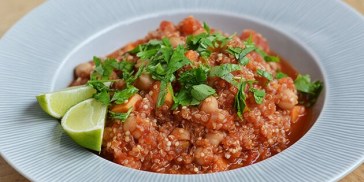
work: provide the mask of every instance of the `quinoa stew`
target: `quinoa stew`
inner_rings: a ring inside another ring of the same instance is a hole
[[[311,81],[309,75],[300,74],[285,61],[271,50],[267,41],[262,35],[252,30],[243,30],[241,34],[228,34],[212,28],[193,17],[188,17],[177,24],[167,21],[162,21],[157,29],[139,40],[128,44],[104,58],[94,57],[93,61],[80,64],[75,69],[75,78],[70,86],[74,86],[87,84],[98,91],[93,97],[109,107],[103,138],[101,156],[120,165],[136,169],[160,173],[183,174],[210,173],[229,170],[253,164],[283,151],[304,135],[313,123],[310,107],[314,104],[322,88],[322,81]],[[111,88],[105,87],[104,82],[111,82]]]

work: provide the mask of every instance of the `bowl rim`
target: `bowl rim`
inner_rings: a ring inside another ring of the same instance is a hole
[[[5,48],[5,44],[3,40],[7,39],[12,36],[11,33],[18,31],[17,27],[25,21],[29,21],[31,15],[33,19],[37,16],[35,14],[41,11],[45,11],[46,8],[51,8],[57,5],[57,2],[53,1],[48,1],[31,11],[31,13],[24,17],[4,35],[0,45],[0,52],[1,48]],[[275,27],[268,25],[264,21],[260,21],[259,18],[255,20],[259,23],[264,22],[263,24],[269,26],[274,29],[285,35],[289,38],[292,39],[313,56],[317,60],[321,60],[317,54],[308,46],[307,46],[289,33],[283,32],[279,29],[275,29]],[[350,167],[348,167],[346,171],[342,171],[342,173],[338,175],[333,176],[330,180],[338,180],[346,174],[353,170],[356,166],[360,165],[364,160],[364,155],[362,155],[360,160],[351,163]],[[17,165],[13,160],[7,158],[7,154],[3,153],[3,149],[1,146],[1,154],[6,161],[24,176],[25,176],[29,179],[33,179],[31,175],[29,175],[25,172],[19,167]],[[326,86],[328,88],[330,83],[325,70],[321,62],[317,62],[319,68],[324,78]],[[324,111],[328,101],[328,97],[330,94],[329,89],[325,89],[324,88],[326,97],[325,97],[323,106],[322,111]],[[349,6],[342,2],[338,2],[341,7],[345,7],[348,11],[349,10],[358,16],[360,14],[349,7]],[[316,122],[309,131],[297,142],[293,145],[284,151],[289,150],[291,148],[306,136],[309,132],[313,132],[312,129],[316,126]],[[245,15],[240,15],[248,18],[254,21],[255,17],[248,17]],[[321,120],[320,119],[322,115],[322,112],[321,112],[317,120]],[[271,159],[271,158],[267,159],[260,163],[264,163],[266,161]],[[243,168],[248,168],[255,165],[249,166]],[[360,16],[361,20],[364,20],[364,18]],[[202,174],[205,175],[211,175],[209,174]],[[331,3],[337,3],[336,1]],[[210,176],[216,176],[215,174]],[[225,171],[228,173],[230,171]],[[109,161],[110,163],[115,164]],[[208,9],[205,11],[209,11]],[[260,164],[258,163],[254,165]],[[279,154],[275,155],[278,156]],[[361,22],[364,23],[364,21]],[[202,10],[197,10],[200,11]],[[140,172],[142,171],[137,171]],[[226,172],[221,172],[224,173]]]

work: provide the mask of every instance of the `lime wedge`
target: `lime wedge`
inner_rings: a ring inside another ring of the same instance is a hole
[[[96,93],[96,90],[89,86],[77,86],[73,87],[70,87],[66,89],[60,91],[43,94],[36,96],[38,102],[43,110],[50,115],[56,118],[61,118],[66,112],[69,109],[76,104],[89,98],[91,98],[94,93]]]
[[[61,120],[61,124],[65,132],[78,144],[83,147],[93,150],[97,151],[101,151],[101,147],[104,128],[106,115],[107,111],[107,107],[93,98],[91,98],[77,104],[69,109]]]

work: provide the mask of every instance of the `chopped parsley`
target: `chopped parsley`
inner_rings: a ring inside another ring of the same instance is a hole
[[[203,33],[196,35],[192,35],[188,36],[186,40],[186,44],[188,49],[197,51],[203,58],[207,58],[211,55],[211,50],[218,48],[225,47],[228,42],[232,38],[230,37],[226,37],[219,33],[215,33],[211,34],[211,31],[209,27],[205,22],[204,24],[204,29],[205,29],[207,33]]]
[[[260,48],[256,48],[255,52],[256,51],[262,58],[263,56],[263,59],[267,62],[280,62],[280,61],[279,57],[275,56],[269,55],[261,49]]]
[[[200,85],[196,85],[192,86],[191,94],[193,97],[195,99],[199,101],[203,101],[205,99],[209,96],[215,94],[216,92],[213,88],[205,84],[198,84]]]
[[[179,78],[178,80],[182,87],[181,88],[179,92],[175,95],[174,100],[174,104],[172,108],[173,109],[179,106],[180,105],[185,106],[192,105],[196,105],[200,104],[200,102],[209,96],[215,94],[216,92],[213,88],[207,85],[206,85],[209,69],[208,67],[202,65],[197,68],[192,69],[182,73]]]
[[[247,54],[255,50],[255,47],[247,47],[244,49],[243,49],[239,47],[234,47],[236,48],[230,47],[227,50],[227,52],[233,55],[237,59],[240,64],[245,66],[246,65],[249,63],[249,57],[248,59]]]
[[[128,100],[131,96],[138,92],[138,89],[137,88],[133,86],[130,86],[120,91],[116,91],[113,96],[111,100],[112,101],[116,103],[117,104],[121,104]]]
[[[115,67],[117,67],[118,62],[114,59],[107,59],[103,61],[99,58],[95,56],[93,58],[94,65],[95,63],[95,67],[94,71],[91,76],[91,80],[97,80],[95,79],[102,80],[108,80]]]
[[[123,122],[127,119],[133,110],[133,108],[129,108],[129,110],[125,113],[118,113],[110,111],[109,112],[109,113],[112,118],[121,120]]]
[[[276,75],[276,79],[280,79],[283,78],[288,77],[288,75],[282,72],[277,72]]]
[[[189,59],[184,55],[186,50],[182,45],[179,45],[174,49],[171,44],[167,38],[164,38],[160,41],[152,40],[145,44],[140,45],[130,52],[137,55],[140,59],[149,61],[147,67],[146,65],[146,70],[151,74],[153,79],[161,81],[160,90],[157,101],[157,107],[163,106],[165,99],[167,92],[167,85],[171,82],[175,80],[175,72],[184,66],[190,64]]]
[[[308,75],[303,75],[299,74],[295,80],[294,83],[296,88],[300,93],[299,102],[309,107],[315,103],[323,87],[323,83],[321,81],[317,81],[311,82],[310,76]]]
[[[93,99],[94,98],[98,101],[105,105],[109,105],[110,103],[110,97],[109,88],[104,82],[95,80],[91,80],[86,84],[89,86],[93,87],[96,91],[97,92],[93,95]]]
[[[267,79],[267,80],[272,81],[273,79],[273,78],[272,74],[266,71],[259,69],[257,70],[257,74]]]
[[[227,52],[234,56],[238,61],[240,64],[245,66],[246,65],[249,63],[249,59],[247,58],[247,54],[254,51],[258,53],[266,62],[280,62],[279,57],[269,55],[261,49],[257,47],[254,43],[252,39],[252,36],[250,36],[244,43],[245,47],[244,49],[239,47],[228,47]]]
[[[263,100],[265,96],[266,95],[265,90],[260,90],[255,88],[251,88],[248,90],[253,93],[255,101],[257,104],[262,104],[263,102]]]
[[[235,97],[234,105],[237,111],[237,115],[241,120],[243,115],[242,115],[246,108],[246,95],[245,93],[246,83],[248,83],[242,80],[239,84],[238,91]]]
[[[192,85],[197,85],[201,83],[206,83],[209,71],[209,69],[207,66],[201,65],[199,67],[186,71],[180,74],[178,81],[185,87],[189,87]]]
[[[241,70],[241,68],[239,65],[235,64],[221,64],[223,65],[216,66],[211,68],[209,76],[212,77],[219,77],[236,86],[240,85],[234,80],[234,76],[230,73],[234,71]]]

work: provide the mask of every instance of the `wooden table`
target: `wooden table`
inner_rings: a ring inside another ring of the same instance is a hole
[[[43,0],[0,0],[0,37],[18,20],[27,13],[35,7],[45,1]],[[6,163],[2,157],[0,157],[0,181],[3,182],[16,181],[20,182],[29,181],[25,178]],[[363,164],[347,176],[340,181],[342,182],[364,182],[364,164]],[[359,11],[364,14],[364,0],[345,0],[347,3]]]

